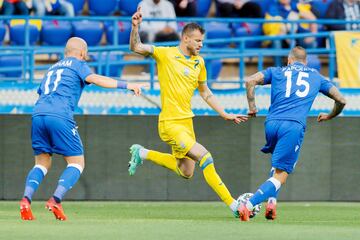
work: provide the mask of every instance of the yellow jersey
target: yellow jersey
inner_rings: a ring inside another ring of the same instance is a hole
[[[196,56],[186,57],[181,51],[179,47],[157,47],[153,46],[153,52],[152,57],[157,61],[158,77],[160,85],[160,90],[162,110],[159,116],[159,121],[190,118],[194,116],[194,115],[191,109],[191,99],[200,82],[206,82],[206,70],[204,61],[201,56]]]

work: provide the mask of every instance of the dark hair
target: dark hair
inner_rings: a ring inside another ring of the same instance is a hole
[[[289,54],[289,56],[293,58],[295,60],[303,62],[306,62],[307,56],[306,50],[303,47],[299,46],[294,46],[296,47],[292,48]]]
[[[182,35],[187,34],[196,30],[200,31],[201,34],[205,34],[205,29],[200,25],[196,23],[189,23],[185,25],[182,31]]]

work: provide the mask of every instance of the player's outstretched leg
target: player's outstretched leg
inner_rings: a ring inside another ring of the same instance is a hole
[[[209,186],[214,190],[221,199],[232,211],[234,216],[237,218],[240,216],[238,211],[239,205],[238,201],[235,200],[231,195],[225,184],[222,181],[220,177],[217,173],[215,169],[212,157],[210,153],[208,152],[200,159],[199,164],[200,168],[202,169],[204,177]]]
[[[129,173],[131,176],[135,174],[137,167],[143,164],[143,161],[139,153],[141,148],[142,150],[143,148],[144,147],[138,144],[133,144],[130,148],[131,159],[130,160],[128,165],[128,169]]]
[[[51,197],[47,202],[45,206],[45,208],[52,212],[53,212],[54,215],[56,219],[61,221],[65,221],[67,218],[62,207],[61,203],[57,203],[54,198],[55,197]]]
[[[35,218],[32,213],[31,207],[30,203],[28,199],[24,197],[20,202],[20,211],[21,219],[24,220],[34,220]]]

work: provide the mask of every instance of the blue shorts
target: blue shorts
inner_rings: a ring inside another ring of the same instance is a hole
[[[31,135],[32,139],[32,146],[34,153],[34,155],[38,155],[42,153],[47,153],[51,154],[56,153],[65,156],[78,156],[83,155],[83,146],[77,129],[76,122],[54,116],[39,115],[32,117],[32,131]]]
[[[262,152],[267,153],[272,153],[272,159],[271,157],[272,167],[285,171],[289,174],[293,172],[298,159],[299,154],[305,132],[305,127],[300,123],[295,121],[281,120],[270,120],[265,122],[265,126],[266,144],[261,150]]]

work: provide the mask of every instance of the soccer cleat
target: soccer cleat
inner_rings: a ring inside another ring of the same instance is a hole
[[[250,210],[248,210],[245,204],[241,203],[239,209],[238,207],[239,217],[241,221],[249,221],[251,213]]]
[[[27,198],[24,197],[20,202],[20,211],[21,219],[24,220],[34,220],[35,218],[32,213],[31,208],[30,202],[29,202]]]
[[[56,219],[61,221],[65,221],[67,218],[62,207],[61,203],[56,203],[56,202],[52,196],[47,202],[45,208],[49,210],[50,211],[52,211]]]
[[[271,202],[272,203],[267,203],[266,205],[265,218],[269,220],[274,220],[276,217],[276,204],[275,204]]]
[[[144,147],[140,146],[142,145],[137,144],[133,144],[130,148],[131,159],[129,162],[128,167],[129,175],[131,176],[135,174],[137,167],[143,164],[143,160],[141,158],[139,154],[139,150]]]

